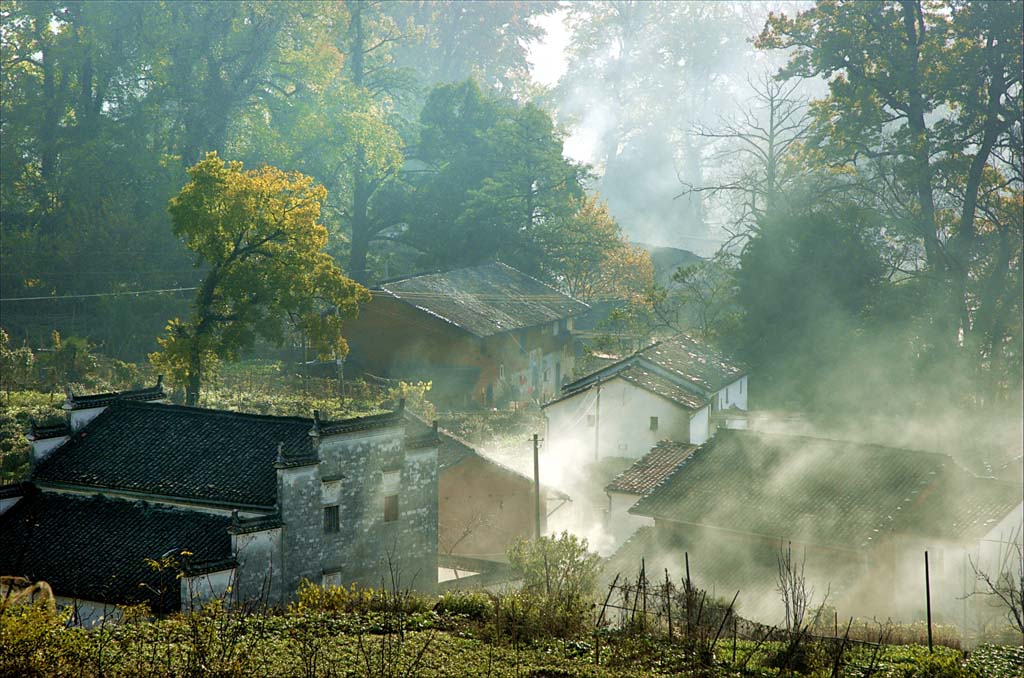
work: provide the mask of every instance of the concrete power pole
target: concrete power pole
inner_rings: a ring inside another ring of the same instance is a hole
[[[596,383],[596,396],[595,419],[594,457],[595,463],[599,458],[599,446],[600,424],[600,406],[601,382],[599,378]]]
[[[540,540],[541,534],[541,490],[539,478],[539,448],[538,435],[534,433],[532,438],[533,446],[534,481],[535,499],[535,538]]]

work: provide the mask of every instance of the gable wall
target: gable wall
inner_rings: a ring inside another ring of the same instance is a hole
[[[681,442],[690,442],[690,412],[666,399],[643,390],[620,378],[614,378],[601,384],[600,407],[599,458],[616,457],[641,458],[661,440],[669,439]],[[596,387],[545,407],[549,448],[560,454],[579,454],[582,458],[593,459],[595,430],[593,423],[588,423],[588,415],[597,415]],[[652,431],[650,427],[651,416],[658,416],[658,429]]]
[[[436,584],[437,497],[436,448],[404,450],[404,428],[395,428],[322,438],[319,447],[321,459],[313,501],[317,515],[309,531],[316,533],[322,544],[318,571],[311,581],[320,582],[325,578],[345,586],[353,584],[378,587],[390,577],[388,559],[402,578],[404,586],[431,592]],[[323,509],[327,502],[337,502],[339,509],[339,532],[324,532]],[[385,496],[398,494],[399,518],[393,521],[385,521]],[[389,471],[399,471],[399,481],[390,487],[384,474]]]
[[[443,471],[439,479],[439,550],[446,554],[504,561],[506,549],[519,537],[532,537],[535,527],[534,489],[532,481],[473,456]],[[547,501],[542,488],[541,509],[541,533],[546,530]],[[459,540],[466,531],[469,535]]]
[[[361,308],[359,316],[345,322],[344,334],[350,346],[350,357],[364,368],[376,374],[392,374],[412,366],[480,366],[482,357],[479,340],[447,322],[391,297],[375,294],[372,301]]]

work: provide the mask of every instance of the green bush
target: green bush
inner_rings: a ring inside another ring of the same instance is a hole
[[[434,609],[438,614],[451,616],[458,615],[476,621],[486,621],[492,613],[493,607],[491,599],[487,594],[480,592],[447,592],[440,597]]]

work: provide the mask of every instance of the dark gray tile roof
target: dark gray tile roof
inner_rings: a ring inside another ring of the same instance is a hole
[[[709,402],[707,397],[693,392],[651,370],[644,367],[642,363],[635,363],[620,371],[616,375],[637,386],[647,391],[663,397],[689,410],[698,410]]]
[[[983,533],[986,526],[1008,514],[1021,500],[1020,489],[1009,484],[973,476],[945,455],[840,441],[746,431],[720,430],[714,439],[697,450],[629,511],[635,514],[758,535],[856,549],[870,546],[889,532],[956,538]]]
[[[158,560],[167,554],[175,554],[179,563],[193,572],[207,570],[212,563],[223,569],[233,566],[230,537],[228,533],[229,517],[94,496],[86,497],[44,492],[33,489],[12,508],[0,517],[0,574],[26,577],[32,581],[46,580],[57,595],[111,603],[149,602],[156,612],[179,608],[181,582],[176,577],[180,568],[160,573],[147,564],[146,559]],[[190,552],[192,556],[180,556],[182,551]]]
[[[530,327],[574,316],[587,310],[587,305],[559,292],[553,288],[504,264],[490,263],[484,265],[444,272],[416,276],[381,284],[382,290],[424,312],[439,318],[478,337],[485,337],[508,331]]]
[[[37,480],[241,505],[273,506],[276,500],[276,472],[274,466],[280,442],[286,458],[305,458],[312,450],[311,436],[312,419],[255,415],[170,405],[115,400],[110,406],[38,466],[32,477]]]
[[[664,397],[688,409],[698,409],[707,404],[716,392],[741,378],[746,372],[745,368],[708,346],[683,335],[679,335],[674,338],[656,343],[611,364],[603,366],[563,387],[561,396],[545,406],[573,396],[589,388],[599,379],[606,380],[617,375],[648,391]]]
[[[40,440],[60,437],[71,434],[71,430],[67,423],[63,422],[46,425],[39,425],[34,420],[30,422],[30,429],[29,436],[31,440]]]
[[[662,481],[666,477],[684,460],[697,449],[698,446],[665,440],[660,442],[649,452],[612,480],[606,487],[606,491],[641,495],[645,495]]]
[[[705,395],[709,396],[740,378],[745,373],[745,369],[716,350],[685,335],[679,335],[671,339],[657,343],[638,352],[638,356],[644,360],[671,372],[701,390]]]
[[[84,395],[75,395],[68,387],[67,392],[67,399],[62,409],[67,410],[79,410],[106,406],[116,400],[123,400],[146,401],[161,400],[166,397],[162,387],[162,376],[154,386],[134,390]]]

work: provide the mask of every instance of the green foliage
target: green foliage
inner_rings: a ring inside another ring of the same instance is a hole
[[[401,185],[394,186],[395,200],[407,229],[401,239],[421,253],[416,260],[419,266],[450,268],[471,265],[498,258],[528,273],[558,282],[569,270],[572,254],[595,252],[594,261],[604,263],[603,248],[614,248],[622,241],[617,226],[605,215],[597,214],[597,204],[584,202],[582,182],[588,177],[587,169],[562,157],[562,138],[548,114],[532,104],[520,105],[497,94],[484,91],[472,80],[432,89],[420,117],[421,132],[414,158],[419,168],[406,174]],[[574,229],[595,237],[573,238],[562,232],[562,228]]]
[[[388,389],[387,399],[396,402],[404,399],[406,407],[429,422],[436,418],[436,407],[426,399],[432,385],[431,382],[408,382],[400,381],[398,385]]]
[[[62,399],[55,399],[54,395],[31,391],[14,391],[3,396],[4,402],[0,410],[0,485],[23,479],[28,473],[30,446],[25,437],[32,419],[43,425],[55,423],[63,419],[60,407]]]
[[[357,313],[358,303],[370,300],[366,290],[346,277],[324,251],[328,231],[318,222],[325,191],[309,177],[268,167],[243,172],[241,162],[226,163],[212,152],[189,170],[191,180],[169,204],[175,232],[197,256],[197,264],[208,267],[189,320],[174,319],[168,325],[167,335],[159,341],[162,351],[152,357],[153,363],[186,384],[188,404],[196,404],[204,373],[220,359],[234,359],[253,345],[258,337],[281,345],[289,333],[301,333],[322,357],[345,356],[348,347],[341,333],[342,320]]]
[[[1021,375],[1018,295],[1009,292],[1020,287],[1022,182],[1020,149],[1021,79],[1024,36],[1019,28],[1024,12],[1022,2],[966,2],[953,4],[889,1],[869,3],[822,2],[793,16],[773,15],[758,39],[760,47],[791,49],[782,78],[820,77],[828,81],[829,93],[812,104],[815,123],[801,158],[847,180],[842,189],[862,206],[879,210],[887,219],[887,233],[912,265],[900,268],[920,289],[915,300],[904,309],[919,320],[914,341],[919,367],[934,379],[922,388],[957,401],[972,394],[978,402],[1017,396]]]
[[[765,391],[792,400],[804,408],[832,408],[836,394],[849,395],[849,389],[837,388],[834,380],[846,375],[834,374],[834,366],[844,364],[856,337],[867,325],[867,318],[878,296],[885,268],[871,239],[871,213],[849,211],[795,210],[769,216],[742,253],[736,275],[738,304],[742,312],[740,324],[741,356],[757,368]]]
[[[480,622],[485,621],[493,614],[494,605],[491,596],[481,592],[447,592],[440,596],[434,609],[438,614],[451,616],[456,615],[465,617],[471,620]]]
[[[560,637],[571,637],[579,633],[588,620],[601,562],[600,556],[588,551],[588,541],[564,531],[560,536],[541,537],[535,540],[518,539],[506,552],[513,575],[524,582],[518,595],[508,597],[501,602],[505,613],[522,635],[531,636],[542,631]]]

